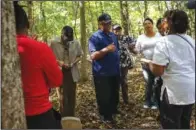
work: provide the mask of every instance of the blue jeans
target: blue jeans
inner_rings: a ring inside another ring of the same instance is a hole
[[[146,84],[145,85],[146,89],[145,90],[145,103],[149,105],[149,106],[153,105],[157,105],[156,102],[156,98],[154,86],[155,82],[155,77],[150,70],[148,66],[149,65],[143,64],[142,65],[144,79]]]

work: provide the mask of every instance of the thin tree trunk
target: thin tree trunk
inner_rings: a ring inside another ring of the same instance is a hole
[[[76,26],[77,16],[78,12],[79,2],[75,1],[73,1],[73,10],[75,18],[74,29],[74,31],[76,39],[77,39]]]
[[[43,2],[40,2],[40,9],[43,20],[44,24],[44,28],[43,26],[44,31],[42,32],[44,32],[43,36],[43,40],[47,43],[47,38],[48,40],[47,35],[47,31],[46,27],[47,27],[46,23],[46,19],[45,12],[43,8]]]
[[[129,35],[129,16],[128,9],[128,5],[127,1],[120,1],[120,6],[121,16],[121,20],[122,26],[124,30],[124,34],[127,35]]]
[[[80,23],[81,39],[81,45],[84,53],[82,57],[82,61],[81,66],[82,70],[81,68],[81,79],[82,81],[86,81],[88,79],[87,72],[87,67],[86,69],[87,64],[87,60],[85,59],[87,59],[86,55],[87,57],[86,51],[87,53],[86,44],[86,30],[85,15],[85,3],[86,2],[82,1],[80,3]]]
[[[1,58],[2,64],[2,84],[1,91],[2,97],[1,101],[2,105],[1,112],[2,110],[1,117],[1,128],[6,129],[26,129],[26,122],[24,106],[24,101],[22,88],[21,83],[21,74],[19,61],[19,57],[17,51],[16,37],[15,28],[15,22],[14,13],[13,2],[4,0],[1,2],[2,6],[1,11],[2,27],[1,25],[2,33],[1,41],[2,45],[2,60]]]
[[[32,33],[33,19],[32,11],[33,3],[32,1],[27,1],[28,12],[29,26],[29,31],[31,35]]]
[[[144,4],[145,8],[144,13],[144,20],[147,16],[148,12],[148,5],[147,0],[144,0]]]
[[[90,4],[89,0],[88,2],[88,7],[89,11],[88,9],[89,14],[91,17],[90,16],[91,20],[92,27],[92,31],[93,33],[96,29],[95,25],[97,24],[94,24],[93,15]]]

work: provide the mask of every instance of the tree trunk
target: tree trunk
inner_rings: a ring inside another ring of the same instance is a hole
[[[15,24],[13,2],[4,0],[1,2],[2,6],[1,11],[2,27],[1,25],[2,33],[1,41],[2,45],[2,86],[1,90],[2,98],[2,103],[1,124],[3,129],[26,129],[26,122],[25,117],[24,102],[23,93],[21,83],[21,74],[19,61],[19,57],[17,51],[16,41]]]
[[[148,5],[147,0],[144,0],[144,4],[145,8],[144,13],[144,20],[147,16],[148,12]]]
[[[95,27],[96,23],[95,25],[93,18],[93,13],[91,9],[90,2],[88,0],[88,7],[89,11],[88,9],[89,13],[89,16],[90,14],[91,18],[92,32],[94,32],[96,29],[96,25]]]
[[[80,23],[81,39],[81,45],[84,53],[82,57],[81,68],[82,68],[81,71],[81,79],[82,81],[86,81],[88,79],[87,72],[87,67],[86,69],[87,63],[87,59],[86,61],[87,57],[87,53],[86,55],[87,50],[86,45],[86,30],[85,15],[85,3],[86,2],[82,1],[80,3]]]
[[[75,38],[77,39],[76,25],[77,18],[78,14],[78,10],[79,4],[77,1],[72,1],[73,9],[75,21],[74,24],[74,30]]]
[[[124,30],[124,35],[129,35],[129,16],[128,9],[128,5],[127,1],[120,1],[120,6],[121,16],[121,20],[122,26]]]
[[[47,35],[47,28],[45,27],[47,27],[46,23],[46,19],[45,12],[43,8],[43,2],[40,2],[40,9],[43,20],[44,24],[43,29],[44,30],[43,33],[44,31],[43,38],[44,42],[48,43],[47,42],[47,38],[48,40]]]
[[[28,12],[29,26],[29,31],[31,35],[32,33],[33,19],[32,10],[33,2],[31,1],[27,1]]]

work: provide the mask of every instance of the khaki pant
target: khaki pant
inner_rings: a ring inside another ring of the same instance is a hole
[[[62,70],[63,74],[63,83],[60,89],[61,97],[60,111],[63,118],[64,117],[71,116],[71,117],[75,116],[75,112],[76,96],[76,82],[74,82],[72,76],[71,69],[67,69],[63,68]]]

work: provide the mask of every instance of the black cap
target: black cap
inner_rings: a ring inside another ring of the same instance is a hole
[[[119,25],[117,24],[115,25],[114,25],[112,29],[115,30],[119,30],[123,28]]]
[[[98,17],[98,22],[102,22],[101,21],[106,23],[111,22],[111,16],[109,15],[110,14],[104,13]]]
[[[186,3],[187,8],[190,9],[196,9],[196,0],[189,0],[188,3]]]

